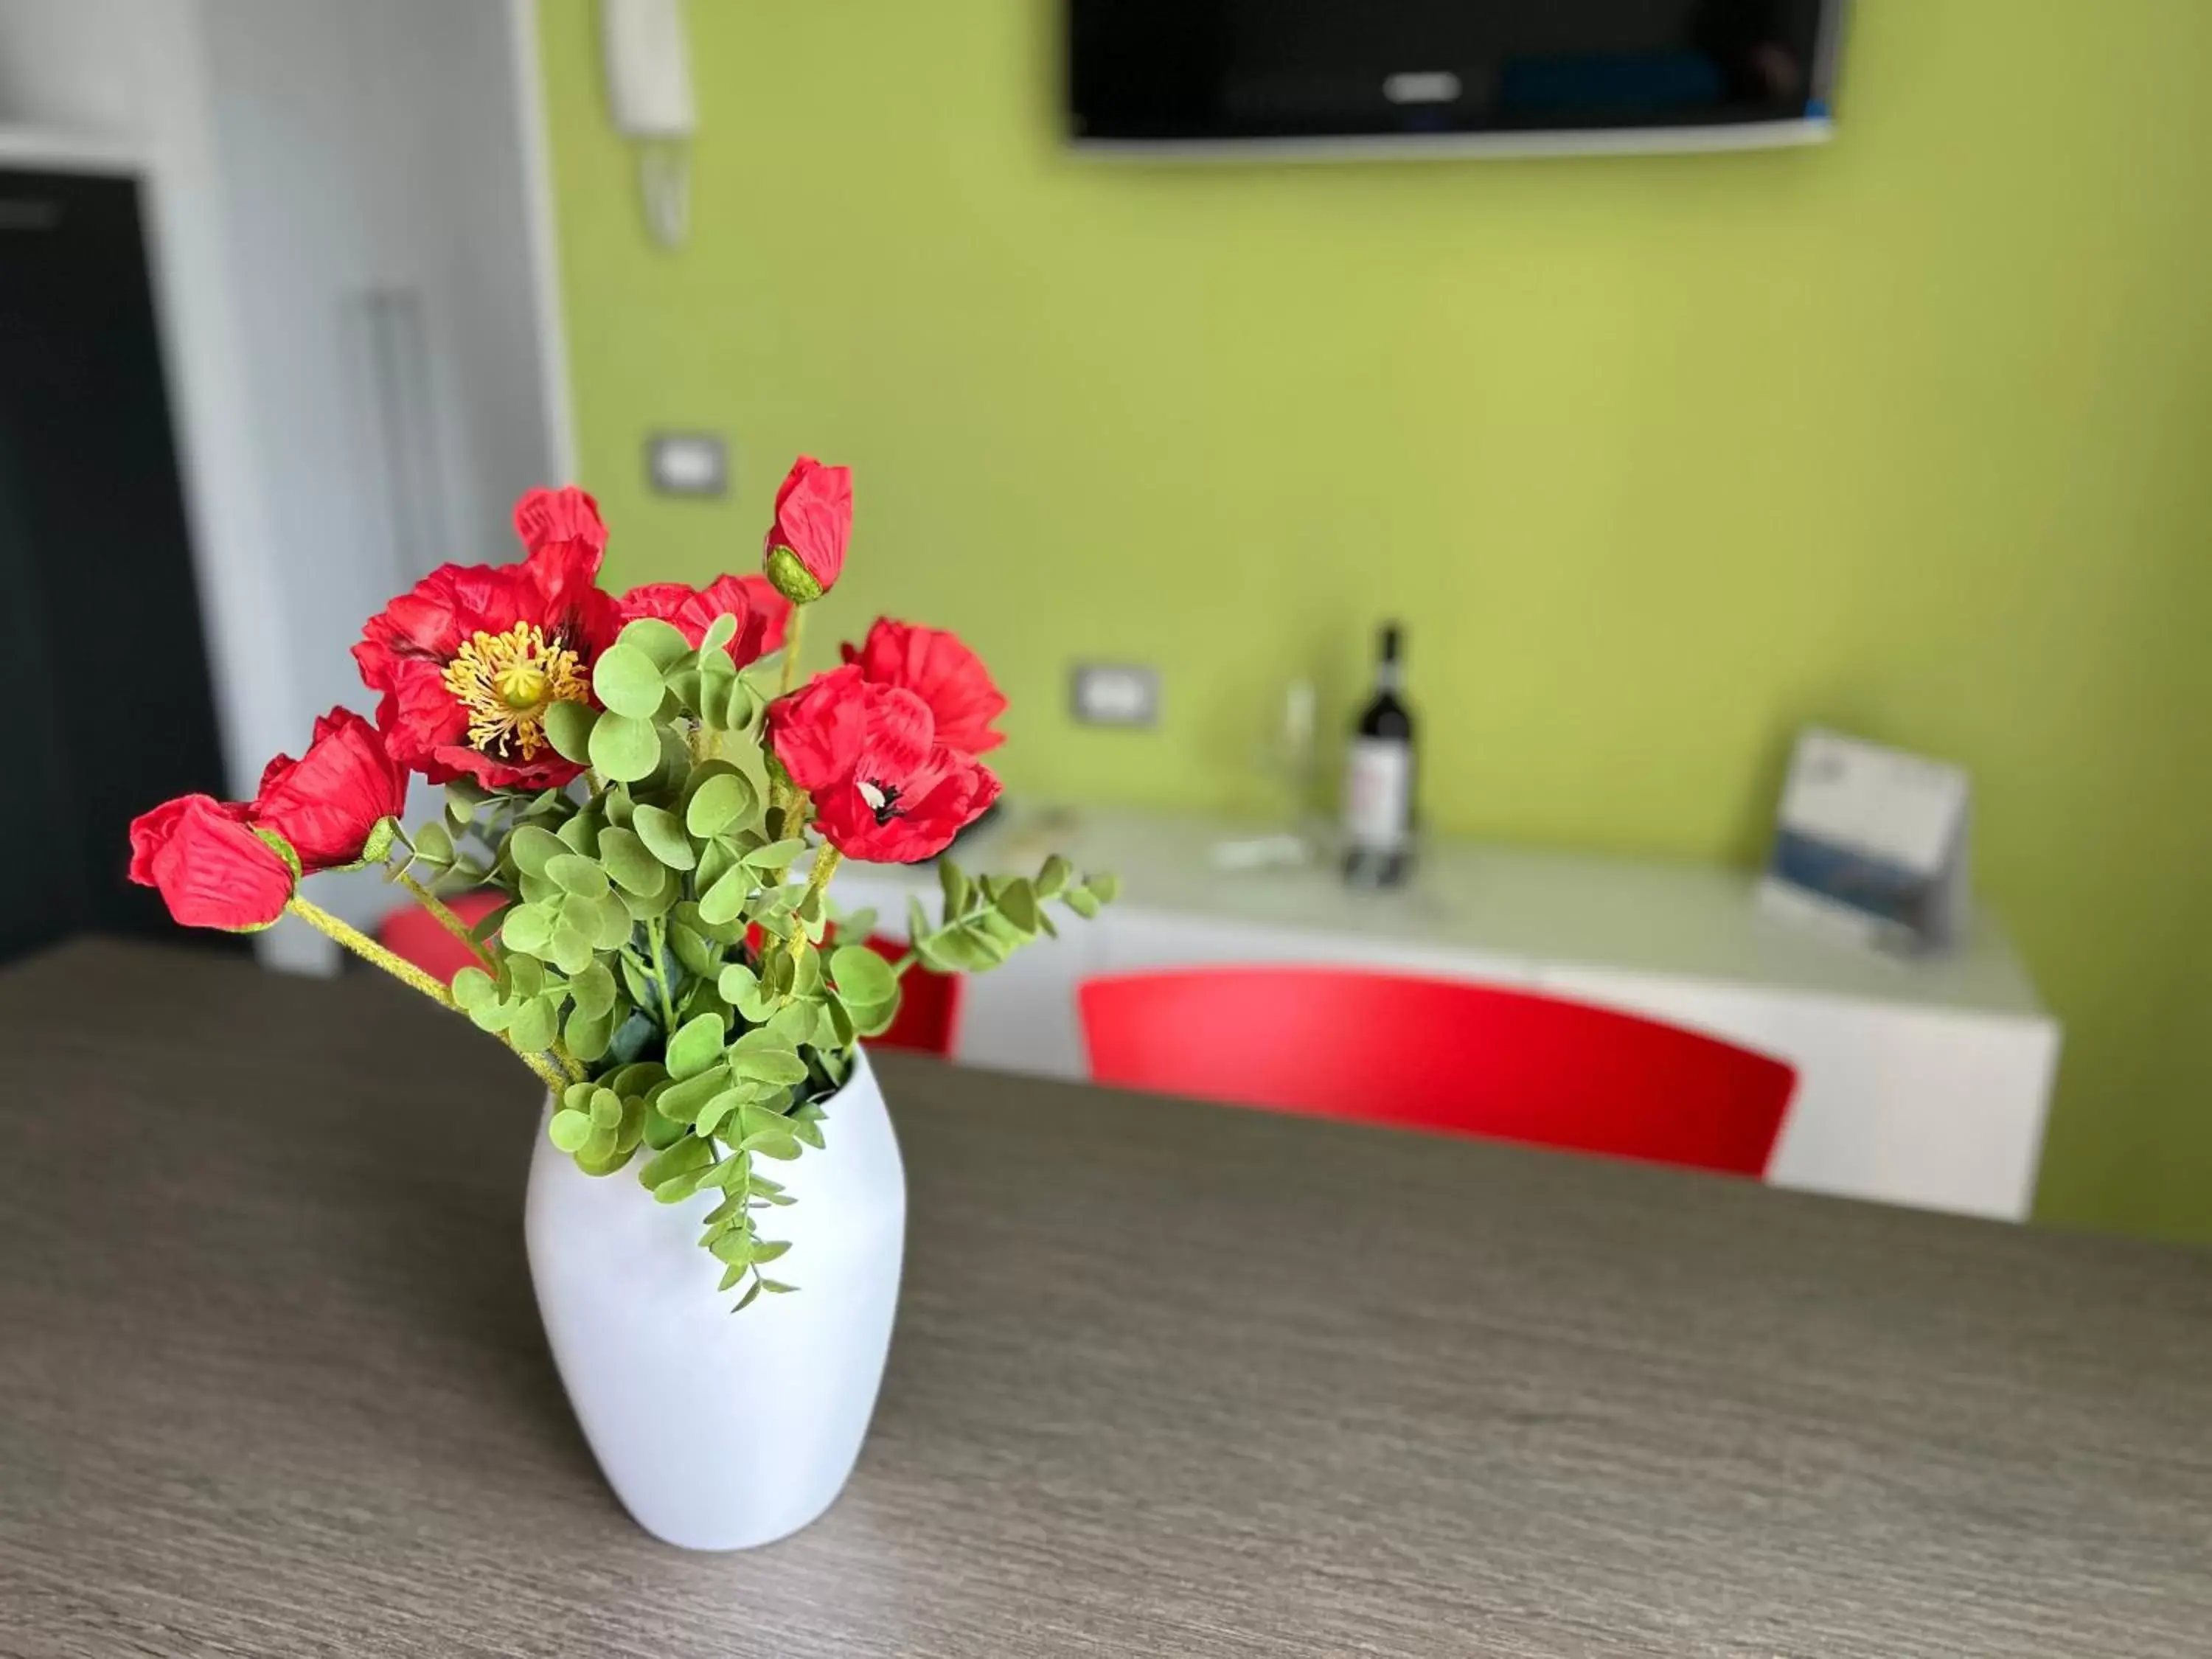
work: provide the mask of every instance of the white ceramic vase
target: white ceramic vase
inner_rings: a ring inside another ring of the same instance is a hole
[[[702,1218],[721,1198],[713,1190],[664,1206],[637,1182],[634,1164],[608,1177],[589,1177],[549,1142],[541,1122],[526,1191],[526,1242],[537,1297],[555,1360],[584,1434],[612,1489],[639,1525],[680,1547],[723,1551],[764,1545],[802,1528],[827,1510],[848,1477],[866,1431],[886,1359],[902,1267],[906,1191],[899,1151],[878,1085],[863,1053],[845,1086],[824,1104],[823,1148],[765,1165],[795,1203],[759,1213],[763,1236],[791,1243],[771,1272],[799,1289],[757,1297],[741,1314],[731,1312],[738,1292],[717,1290],[722,1266],[697,1244]]]

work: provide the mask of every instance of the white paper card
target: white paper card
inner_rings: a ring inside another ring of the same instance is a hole
[[[1762,895],[1769,907],[1796,917],[1818,920],[1861,939],[1893,948],[1916,949],[1948,942],[1962,922],[1966,900],[1970,793],[1967,775],[1957,767],[1813,727],[1800,736],[1783,794],[1775,848]]]

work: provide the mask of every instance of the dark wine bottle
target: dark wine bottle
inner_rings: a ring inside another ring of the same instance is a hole
[[[1415,769],[1414,718],[1402,696],[1401,630],[1395,623],[1382,628],[1373,694],[1355,723],[1348,753],[1343,803],[1346,880],[1357,887],[1391,886],[1404,880],[1412,866]]]

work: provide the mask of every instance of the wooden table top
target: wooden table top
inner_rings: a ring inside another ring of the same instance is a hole
[[[688,1556],[635,1529],[603,1486],[567,1410],[537,1324],[521,1248],[520,1199],[537,1102],[529,1075],[461,1024],[377,980],[288,981],[198,953],[81,944],[0,975],[0,1654],[381,1656],[2154,1656],[2212,1653],[2212,1255],[1786,1194],[1715,1178],[883,1060],[913,1189],[908,1284],[876,1425],[847,1494],[811,1529],[751,1554]]]

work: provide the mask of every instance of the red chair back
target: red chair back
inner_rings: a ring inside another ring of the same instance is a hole
[[[1796,1079],[1793,1068],[1771,1057],[1656,1021],[1543,995],[1473,984],[1379,974],[1299,969],[1229,969],[1094,978],[1078,994],[1093,1075],[1100,1083],[1296,1112],[1477,1134],[1752,1176],[1763,1173]]]
[[[447,931],[427,909],[411,901],[386,915],[374,930],[376,939],[387,949],[448,985],[463,967],[481,964],[465,944]],[[449,909],[472,927],[506,902],[501,894],[482,890],[456,896],[447,901]]]
[[[908,1049],[950,1059],[957,1039],[964,984],[961,975],[936,973],[916,963],[903,975],[901,1007],[889,1030],[866,1041],[872,1046]],[[907,953],[906,942],[876,934],[866,941],[870,948],[893,963]]]

